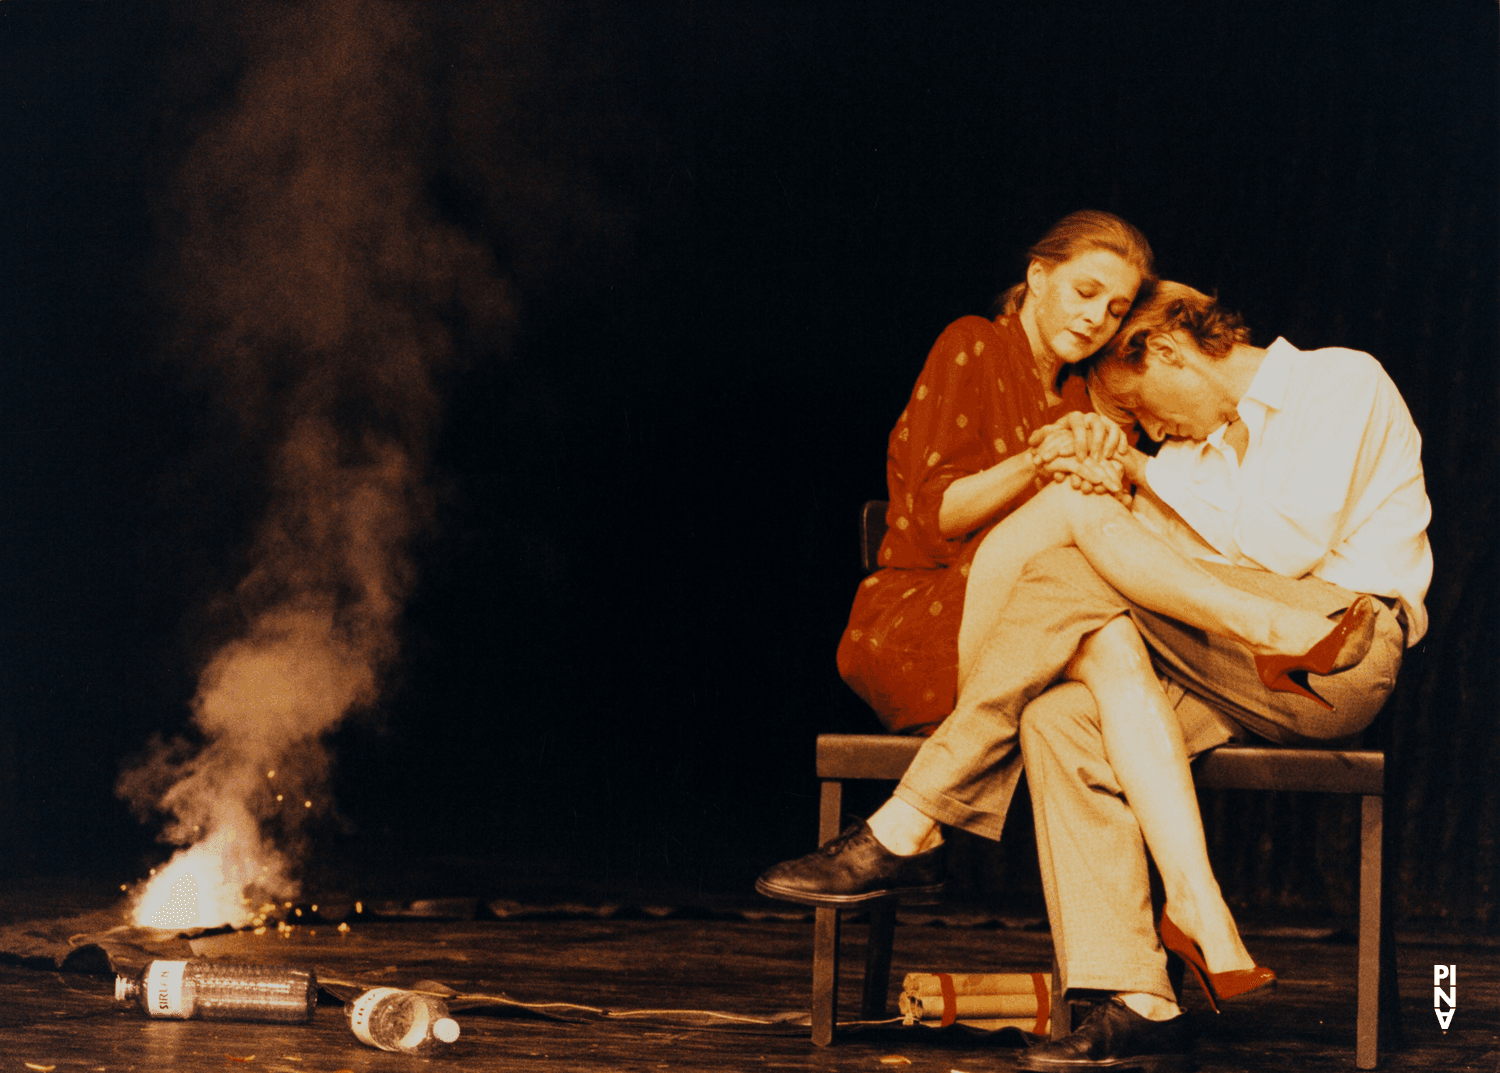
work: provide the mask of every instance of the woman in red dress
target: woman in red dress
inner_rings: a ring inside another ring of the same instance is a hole
[[[1152,253],[1144,236],[1127,222],[1105,212],[1083,211],[1062,219],[1030,251],[1026,280],[1003,294],[995,321],[969,315],[951,324],[934,345],[909,401],[890,436],[888,453],[889,529],[879,552],[880,569],[861,584],[837,655],[840,674],[893,732],[929,734],[954,707],[959,682],[997,609],[982,593],[966,600],[970,566],[986,534],[1050,480],[1066,477],[1101,492],[1120,493],[1119,467],[1099,464],[1124,452],[1120,428],[1093,415],[1082,376],[1066,374],[1111,339],[1144,281],[1154,279]]]

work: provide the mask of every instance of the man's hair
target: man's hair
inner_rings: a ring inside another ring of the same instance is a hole
[[[1250,332],[1240,315],[1222,306],[1217,297],[1204,294],[1185,284],[1164,280],[1143,288],[1136,305],[1113,339],[1104,347],[1098,358],[1099,367],[1116,366],[1138,369],[1143,365],[1149,339],[1155,335],[1181,330],[1187,332],[1202,353],[1215,358],[1225,357],[1236,344],[1250,342]]]

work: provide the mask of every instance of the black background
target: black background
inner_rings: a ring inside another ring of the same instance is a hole
[[[713,3],[398,5],[423,43],[429,129],[420,158],[433,211],[483,244],[514,288],[520,312],[502,344],[470,343],[446,384],[449,403],[436,452],[442,523],[418,548],[422,577],[407,614],[404,658],[378,710],[353,717],[335,736],[337,813],[317,829],[316,851],[376,872],[400,859],[467,861],[493,885],[517,868],[553,869],[610,884],[741,891],[759,868],[812,842],[812,735],[875,726],[834,672],[833,653],[856,581],[857,505],[883,494],[884,440],[933,338],[1020,276],[1022,251],[1058,217],[1081,206],[1115,210],[1148,233],[1164,275],[1217,291],[1268,341],[1364,348],[1384,361],[1424,434],[1435,559],[1431,632],[1389,710],[1405,913],[1492,924],[1496,916],[1495,535],[1497,372],[1497,7],[1492,3],[832,5]],[[128,882],[161,850],[111,793],[120,766],[154,734],[180,730],[192,691],[200,607],[234,583],[259,501],[254,468],[224,444],[161,350],[173,324],[161,204],[182,156],[244,73],[230,18],[214,5],[9,3],[0,7],[0,710],[1,875],[69,872]],[[1238,901],[1348,906],[1346,804],[1222,799],[1206,805],[1216,861]],[[218,473],[223,493],[205,502],[202,481]]]

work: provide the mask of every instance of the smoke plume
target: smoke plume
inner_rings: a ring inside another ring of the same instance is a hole
[[[399,652],[399,621],[413,582],[410,542],[431,523],[429,452],[441,411],[440,380],[460,352],[491,344],[510,318],[508,291],[483,247],[439,217],[425,194],[423,156],[431,150],[423,77],[426,44],[400,5],[382,0],[324,0],[300,5],[267,2],[219,7],[214,33],[233,30],[237,61],[228,94],[186,150],[165,202],[170,256],[166,292],[174,329],[170,350],[243,446],[242,465],[259,466],[266,497],[245,573],[232,594],[237,628],[202,668],[192,708],[193,738],[158,744],[120,780],[119,792],[144,814],[165,814],[163,838],[205,859],[196,883],[221,884],[260,896],[288,897],[297,880],[286,856],[305,818],[322,808],[327,763],[323,739],[348,713],[373,705]]]

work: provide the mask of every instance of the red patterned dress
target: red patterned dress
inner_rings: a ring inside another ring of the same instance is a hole
[[[1049,401],[1019,318],[1011,314],[992,321],[970,315],[948,326],[932,349],[909,402],[891,434],[888,447],[889,529],[879,552],[880,569],[861,583],[836,657],[841,676],[893,732],[929,735],[951,711],[956,700],[957,644],[969,565],[982,539],[997,522],[1030,498],[1041,483],[1016,498],[993,523],[953,539],[943,539],[937,519],[945,490],[954,480],[986,469],[1027,448],[1029,434],[1069,411],[1091,409],[1082,377],[1068,376],[1061,389],[1061,401]]]

